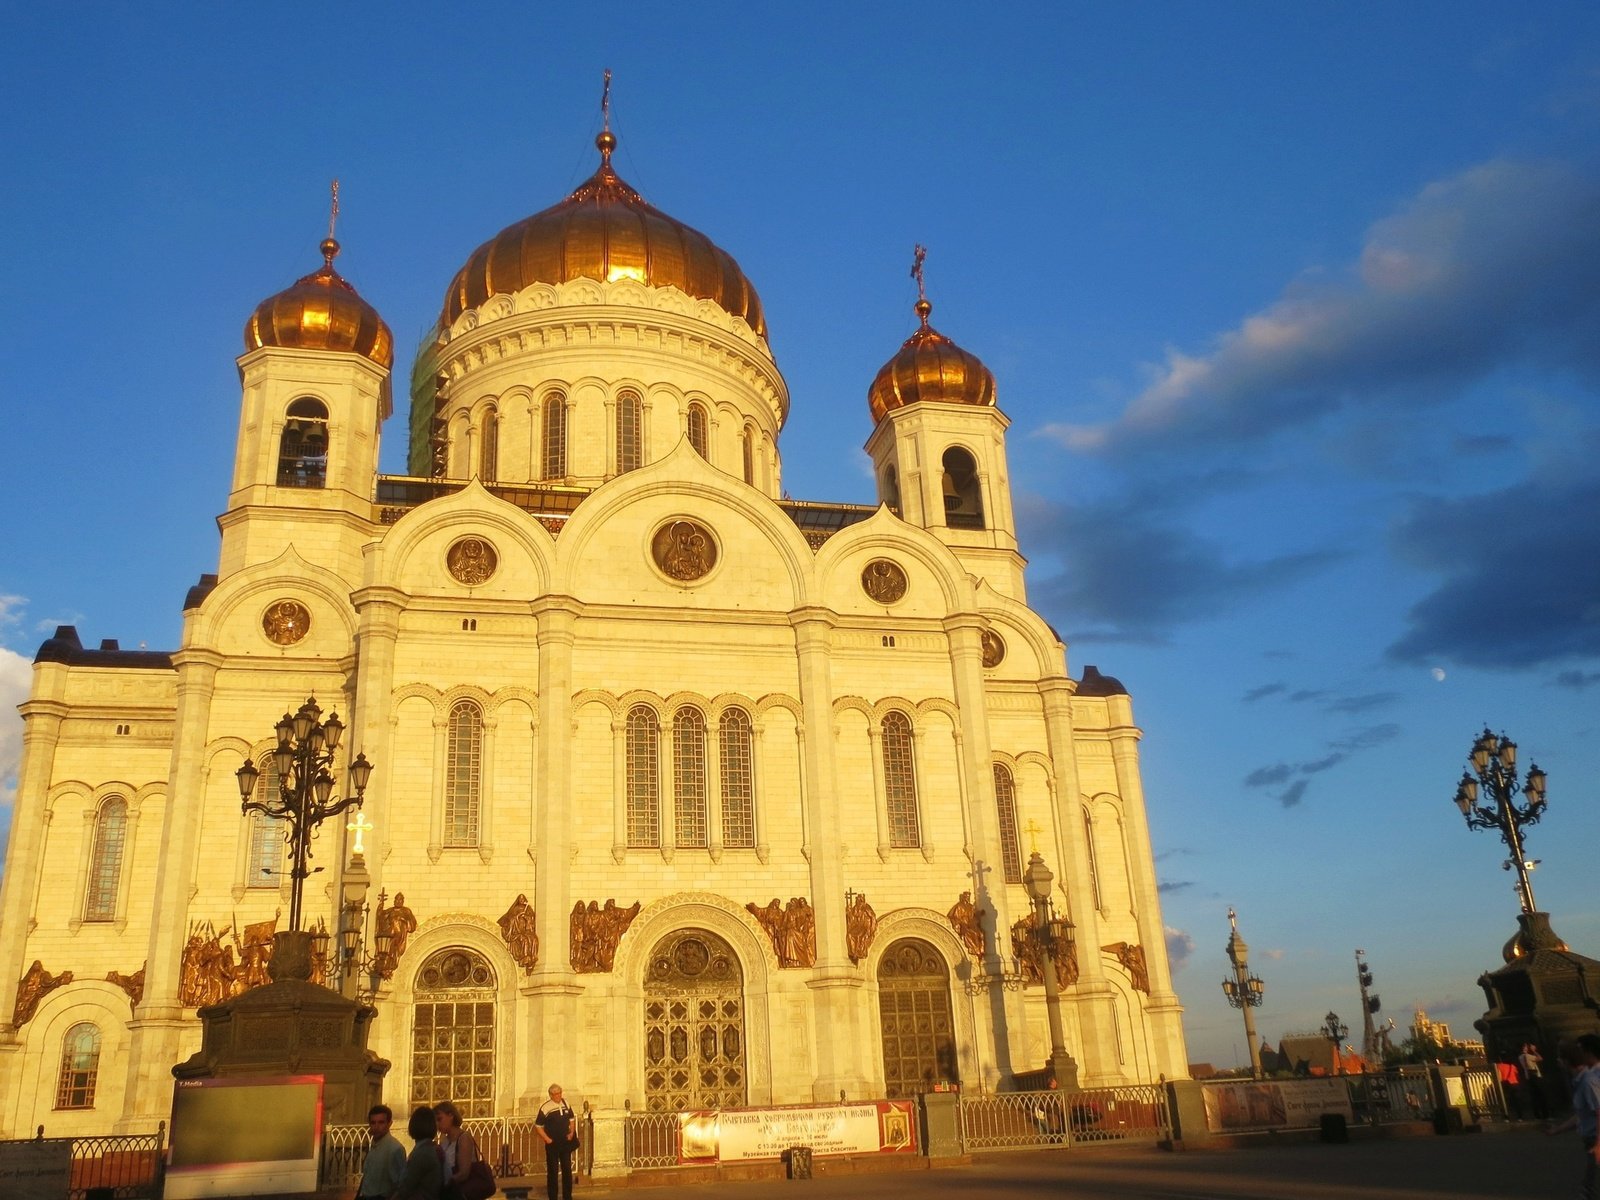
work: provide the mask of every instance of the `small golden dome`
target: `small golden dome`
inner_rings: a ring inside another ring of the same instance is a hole
[[[733,258],[702,234],[648,204],[610,165],[616,136],[606,129],[595,139],[602,160],[598,171],[564,200],[505,229],[477,249],[451,282],[440,322],[446,329],[462,314],[500,293],[513,293],[534,283],[560,284],[580,277],[609,282],[630,278],[652,287],[674,286],[692,297],[711,300],[764,338],[767,328],[758,294]]]
[[[299,279],[293,286],[260,302],[243,330],[246,352],[267,346],[359,353],[386,369],[393,367],[393,336],[375,309],[333,268],[333,259],[339,252],[339,244],[330,236],[319,245],[325,261],[321,269]]]
[[[921,326],[878,372],[869,389],[868,398],[874,422],[879,422],[892,409],[924,401],[989,406],[996,405],[995,377],[980,360],[931,327],[928,320],[933,306],[923,297],[915,307]]]

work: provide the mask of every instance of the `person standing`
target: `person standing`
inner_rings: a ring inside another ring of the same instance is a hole
[[[445,1101],[435,1105],[433,1111],[436,1117],[438,1134],[440,1138],[445,1180],[444,1194],[451,1197],[459,1195],[462,1186],[480,1156],[474,1136],[464,1128],[460,1111],[453,1102]]]
[[[540,1106],[535,1122],[536,1130],[545,1145],[547,1176],[547,1191],[549,1200],[571,1200],[573,1187],[572,1158],[578,1144],[575,1114],[563,1098],[561,1085],[553,1084],[548,1089],[549,1099]],[[560,1190],[558,1194],[558,1171]]]
[[[1516,1060],[1521,1076],[1521,1083],[1534,1118],[1540,1120],[1549,1119],[1548,1101],[1542,1076],[1541,1065],[1543,1060],[1534,1042],[1524,1043]]]
[[[392,1111],[387,1105],[375,1105],[368,1113],[370,1143],[356,1195],[358,1200],[388,1200],[400,1187],[406,1164],[406,1155],[397,1138],[391,1136]]]
[[[405,1160],[405,1169],[398,1188],[390,1195],[389,1200],[441,1200],[443,1189],[443,1170],[439,1147],[435,1144],[436,1122],[434,1111],[428,1107],[417,1107],[408,1120],[408,1134],[415,1142],[414,1148]]]
[[[1581,1200],[1595,1200],[1595,1182],[1600,1160],[1600,1143],[1596,1140],[1600,1129],[1600,1038],[1595,1035],[1583,1035],[1575,1041],[1563,1041],[1558,1049],[1558,1054],[1571,1075],[1572,1097],[1572,1115],[1558,1125],[1548,1127],[1545,1133],[1554,1135],[1576,1129],[1582,1144],[1584,1155],[1584,1171],[1578,1194]]]

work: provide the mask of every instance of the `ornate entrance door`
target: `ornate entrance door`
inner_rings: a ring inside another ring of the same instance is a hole
[[[645,971],[645,1098],[648,1111],[738,1107],[747,1101],[744,1043],[742,973],[737,957],[727,943],[707,930],[689,929],[670,934],[654,948]]]
[[[881,1035],[887,1098],[898,1098],[932,1090],[935,1081],[958,1081],[948,965],[931,945],[918,939],[902,939],[891,944],[879,963],[878,974]]]
[[[457,1104],[465,1118],[494,1116],[495,1042],[495,977],[486,959],[466,948],[450,948],[435,953],[425,961],[417,977],[414,1013],[411,1092],[414,1105],[429,1105],[448,1099]]]

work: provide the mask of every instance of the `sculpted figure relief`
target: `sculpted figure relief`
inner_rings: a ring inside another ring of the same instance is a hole
[[[878,920],[865,895],[858,893],[846,913],[847,947],[849,956],[853,962],[861,962],[868,954],[876,933]]]
[[[498,556],[493,546],[483,538],[468,537],[455,542],[447,552],[446,559],[448,572],[457,582],[467,586],[474,586],[484,583],[494,574],[498,564]]]
[[[671,579],[687,582],[699,579],[711,571],[717,559],[717,549],[714,539],[706,528],[693,521],[677,520],[662,527],[652,538],[652,554],[658,566]]]
[[[525,894],[520,894],[498,921],[504,939],[513,958],[526,973],[531,973],[538,963],[539,943],[536,928],[536,914]]]
[[[410,934],[417,929],[418,923],[414,913],[404,904],[404,893],[397,892],[392,906],[386,907],[381,895],[378,909],[375,915],[376,930],[390,938],[387,951],[377,956],[377,972],[382,979],[391,979],[397,968],[399,960],[404,954]]]
[[[233,946],[223,945],[223,937],[234,931],[231,922],[220,934],[208,920],[192,923],[182,955],[180,970],[179,999],[183,1005],[197,1008],[216,1004],[243,989],[236,988],[239,971],[234,959]]]
[[[637,901],[628,908],[619,908],[614,899],[607,898],[603,909],[597,901],[590,901],[586,907],[581,900],[576,903],[570,918],[570,947],[573,970],[580,973],[602,973],[612,971],[617,948],[623,935],[643,906]]]
[[[310,614],[306,607],[297,601],[285,599],[275,602],[266,609],[262,618],[263,630],[269,640],[279,645],[291,645],[301,640],[309,632]]]
[[[895,603],[905,596],[908,584],[906,575],[899,565],[887,559],[876,559],[868,563],[862,572],[861,581],[863,589],[870,598],[880,603],[887,604]]]
[[[268,968],[272,954],[273,940],[280,911],[272,919],[247,925],[244,929],[242,942],[238,942],[239,960],[235,987],[230,989],[230,995],[270,983]]]
[[[13,1026],[18,1028],[33,1017],[41,1000],[50,992],[73,981],[74,977],[71,971],[64,971],[57,975],[52,975],[43,968],[41,960],[36,959],[20,981],[14,1009]]]
[[[986,668],[992,668],[998,665],[1003,661],[1006,651],[1005,641],[996,633],[986,629],[981,633],[982,665]]]
[[[1043,984],[1044,979],[1043,960],[1032,917],[1021,917],[1011,927],[1012,949],[1020,964],[1027,982]],[[1058,985],[1064,988],[1078,981],[1079,973],[1075,944],[1069,944],[1064,934],[1056,942],[1052,949]]]
[[[1102,951],[1113,955],[1128,972],[1132,986],[1136,990],[1150,994],[1150,984],[1147,965],[1142,945],[1129,943],[1124,941],[1100,947]]]
[[[985,954],[985,942],[980,920],[986,911],[974,908],[970,891],[963,891],[947,916],[954,930],[970,956],[981,960]]]
[[[142,999],[145,981],[146,964],[142,964],[138,971],[130,975],[126,975],[114,970],[107,973],[106,980],[121,988],[129,995],[132,1006],[136,1008]]]
[[[792,897],[786,909],[775,896],[766,907],[747,902],[746,908],[762,926],[772,944],[781,968],[805,968],[814,966],[816,961],[815,912],[804,897]]]

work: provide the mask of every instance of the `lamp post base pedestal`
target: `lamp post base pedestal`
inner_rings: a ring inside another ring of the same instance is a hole
[[[1063,1050],[1052,1054],[1049,1060],[1049,1068],[1060,1090],[1066,1092],[1075,1092],[1080,1090],[1078,1065],[1068,1052]]]

